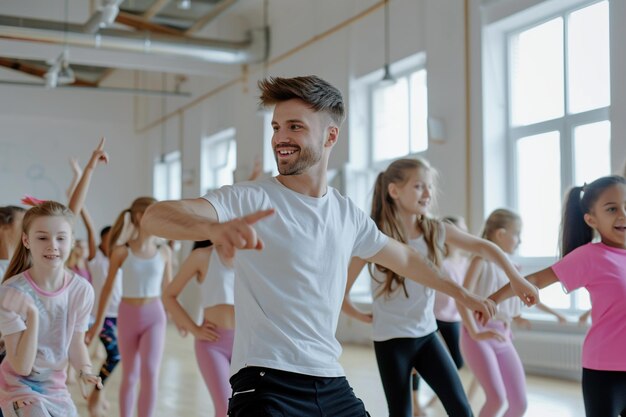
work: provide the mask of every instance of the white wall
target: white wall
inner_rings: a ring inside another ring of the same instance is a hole
[[[98,168],[94,175],[87,202],[97,227],[113,222],[116,215],[123,209],[129,206],[132,199],[140,194],[151,194],[150,184],[152,171],[146,171],[148,164],[140,138],[134,134],[132,122],[132,102],[127,95],[121,95],[88,92],[48,91],[41,88],[24,88],[0,86],[0,188],[0,205],[19,204],[20,198],[27,194],[40,198],[67,201],[65,193],[72,177],[68,161],[71,156],[77,156],[82,165],[86,163],[101,136],[107,137],[106,149],[112,158],[109,166]],[[77,230],[77,236],[85,236],[80,226]]]
[[[427,56],[429,106],[432,114],[444,122],[447,136],[443,143],[432,144],[426,156],[441,173],[441,195],[440,204],[442,212],[465,214],[466,189],[463,179],[466,175],[465,152],[465,85],[463,67],[463,1],[395,0],[390,3],[390,20],[391,60],[395,61],[425,51]],[[379,6],[375,11],[306,46],[284,59],[270,65],[266,74],[275,76],[318,75],[332,83],[342,91],[346,102],[350,106],[350,81],[381,68],[384,61],[383,38],[383,15],[382,2],[369,0],[302,2],[287,0],[270,1],[270,19],[272,43],[270,62],[285,53],[372,7]],[[184,167],[198,174],[200,161],[199,140],[230,126],[236,128],[238,144],[238,170],[244,171],[243,177],[250,171],[255,155],[262,155],[263,143],[262,118],[256,114],[258,90],[255,82],[265,74],[261,65],[250,65],[246,81],[237,83],[191,107],[183,107],[184,126]],[[331,158],[331,168],[340,168],[349,158],[350,141],[364,142],[362,137],[352,137],[346,122]],[[197,95],[211,91],[229,80],[207,81],[192,77],[185,87],[192,86]],[[144,131],[155,155],[159,153],[160,125]],[[148,126],[161,116],[157,100],[150,100],[150,111],[141,122],[139,126]],[[198,175],[194,183],[184,187],[184,195],[191,197],[200,194]],[[180,118],[176,115],[167,121],[167,131],[175,132]],[[168,149],[176,147],[177,140],[168,136]],[[232,79],[238,78],[242,73],[234,68]],[[168,112],[176,112],[177,106],[168,104]]]

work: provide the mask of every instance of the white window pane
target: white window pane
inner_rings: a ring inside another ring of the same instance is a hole
[[[221,140],[213,142],[209,149],[209,162],[212,167],[221,167],[227,162],[230,140]]]
[[[561,205],[560,154],[559,133],[555,131],[518,139],[517,144],[517,197],[519,211],[523,221],[523,225],[521,238],[522,242],[519,249],[520,255],[530,257],[555,256],[557,252]]]
[[[591,308],[591,303],[589,293],[586,289],[582,288],[580,289],[579,289],[574,292],[574,296],[576,297],[576,303],[577,309],[582,310],[587,310]]]
[[[574,127],[575,185],[581,185],[586,182],[591,182],[597,178],[611,174],[610,167],[610,158],[611,154],[610,145],[610,121],[600,122]]]
[[[563,37],[563,18],[556,18],[511,37],[510,48],[511,87],[512,103],[511,115],[513,125],[526,125],[563,116],[564,112]]]
[[[176,200],[181,198],[181,188],[182,176],[181,163],[179,159],[169,163],[169,188],[168,199],[176,199]]]
[[[158,200],[167,200],[167,168],[165,163],[156,162],[154,169],[154,180],[153,191],[154,197]]]
[[[410,147],[411,153],[422,152],[428,150],[428,128],[427,124],[428,116],[427,91],[427,87],[426,70],[421,70],[410,74],[410,84],[411,88],[410,92],[411,102],[410,110],[411,114],[410,125]]]
[[[381,87],[375,89],[372,94],[373,128],[373,160],[378,161],[395,158],[409,154],[409,107],[408,78],[399,78],[393,85]]]
[[[571,296],[565,293],[562,286],[558,282],[557,284],[546,287],[540,291],[540,296],[541,302],[552,308],[561,309],[567,309],[571,308]]]
[[[609,6],[607,1],[601,2],[571,13],[568,22],[568,75],[569,111],[575,113],[610,105],[609,39]]]

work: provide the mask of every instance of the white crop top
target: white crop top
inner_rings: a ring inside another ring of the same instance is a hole
[[[157,297],[161,296],[161,288],[165,264],[159,249],[153,258],[140,258],[133,254],[132,250],[128,247],[128,255],[122,266],[123,273],[122,284],[122,297],[141,298]]]
[[[210,307],[221,304],[234,305],[234,278],[235,276],[234,269],[223,264],[218,255],[216,250],[212,250],[210,256],[209,264],[205,279],[200,285],[200,292],[202,308]]]

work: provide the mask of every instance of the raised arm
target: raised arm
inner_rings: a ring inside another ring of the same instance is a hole
[[[541,289],[559,280],[550,267],[544,269],[529,275],[525,277],[530,283],[534,284],[537,288]],[[489,296],[490,299],[497,303],[499,303],[515,295],[515,293],[510,283],[501,288],[497,291]]]
[[[366,261],[356,257],[351,260],[348,270],[348,276],[342,307],[342,312],[351,317],[366,323],[371,323],[373,318],[371,313],[364,313],[355,307],[350,298],[350,292],[354,283],[366,264]]]
[[[166,201],[153,204],[147,209],[142,217],[141,226],[150,234],[174,240],[192,240],[197,241],[210,239],[215,244],[221,247],[221,253],[227,258],[233,257],[236,249],[262,249],[263,245],[262,241],[257,237],[256,232],[252,226],[258,221],[274,213],[273,209],[260,211],[222,223],[217,222],[217,214],[213,206],[206,200],[202,198],[172,201]]]
[[[472,294],[448,277],[443,275],[433,263],[417,251],[393,239],[389,239],[387,245],[367,261],[381,265],[394,271],[401,276],[408,278],[423,285],[434,289],[450,296],[468,308],[478,313],[482,320],[486,321],[495,314],[495,304],[486,299],[482,299]]]
[[[90,261],[94,259],[96,255],[97,251],[97,246],[94,227],[92,219],[85,205],[81,211],[81,219],[82,217],[87,232],[88,254],[87,260]]]
[[[92,155],[89,161],[86,165],[79,181],[71,196],[68,207],[72,212],[76,214],[80,213],[83,207],[93,172],[99,161],[100,162],[108,163],[108,156],[104,149],[105,139],[102,138],[99,144],[92,154]]]
[[[476,237],[463,231],[452,225],[444,223],[446,230],[446,243],[467,251],[493,262],[504,270],[511,283],[512,288],[517,296],[528,306],[536,304],[539,300],[538,291],[536,287],[523,278],[504,252],[495,244],[487,240]]]
[[[110,255],[109,268],[106,280],[102,288],[98,304],[98,309],[95,322],[88,330],[85,336],[85,343],[89,344],[100,331],[104,323],[105,315],[118,271],[128,255],[128,249],[124,246],[116,246]]]

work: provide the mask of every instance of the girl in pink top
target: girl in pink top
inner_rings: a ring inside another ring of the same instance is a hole
[[[626,178],[619,176],[610,176],[600,178],[585,186],[572,188],[566,200],[562,224],[561,260],[551,267],[530,275],[526,279],[542,288],[559,280],[568,292],[583,287],[590,292],[592,306],[592,324],[583,346],[583,356],[582,389],[587,417],[613,417],[626,414],[626,356],[623,351],[626,344],[626,239]],[[491,296],[497,303],[513,295],[508,284]],[[596,233],[601,237],[599,242],[591,243]]]
[[[70,200],[69,207],[53,201],[42,202],[27,211],[23,219],[21,239],[4,276],[0,291],[0,327],[6,346],[6,357],[0,367],[0,406],[5,417],[28,416],[78,416],[65,383],[65,371],[68,360],[80,373],[81,387],[85,396],[89,384],[101,388],[100,378],[92,373],[90,359],[83,340],[93,302],[93,291],[88,283],[65,269],[65,262],[69,255],[73,233],[73,212],[80,212],[93,171],[99,160],[107,161],[103,140],[93,154],[77,187]]]

